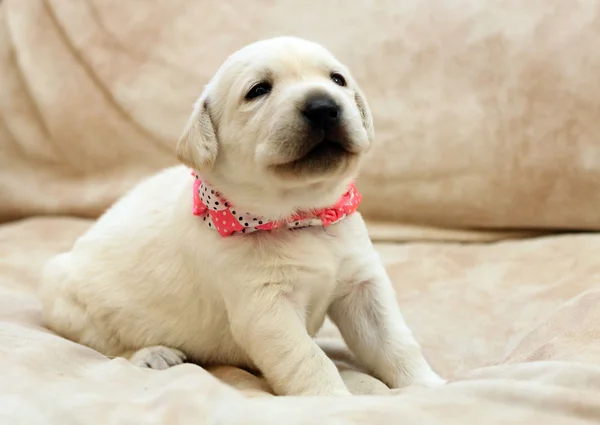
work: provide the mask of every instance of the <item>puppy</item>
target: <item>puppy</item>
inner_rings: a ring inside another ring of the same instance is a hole
[[[392,286],[370,241],[361,215],[355,211],[361,197],[352,182],[373,138],[373,122],[367,102],[347,68],[320,45],[290,36],[253,43],[230,56],[205,88],[177,145],[177,156],[184,165],[168,169],[143,182],[106,212],[88,232],[76,241],[71,251],[51,259],[45,268],[41,290],[45,323],[55,332],[111,356],[125,356],[137,365],[161,370],[187,360],[202,364],[232,364],[260,370],[276,393],[284,395],[349,395],[336,367],[312,339],[328,314],[359,361],[374,375],[394,389],[411,384],[436,385],[444,382],[429,366],[400,313]]]

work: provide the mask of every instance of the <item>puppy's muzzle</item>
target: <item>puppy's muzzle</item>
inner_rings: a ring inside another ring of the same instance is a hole
[[[277,164],[279,171],[292,175],[307,174],[317,175],[330,172],[348,164],[355,153],[353,142],[348,131],[347,117],[345,117],[343,108],[336,100],[334,96],[322,90],[318,90],[309,93],[296,103],[297,123],[292,137],[288,136],[281,139],[287,142],[279,144],[279,154],[283,160]]]
[[[341,109],[339,105],[329,96],[322,94],[317,94],[307,98],[301,111],[302,114],[308,121],[313,130],[321,130],[326,132],[334,129],[340,125]]]

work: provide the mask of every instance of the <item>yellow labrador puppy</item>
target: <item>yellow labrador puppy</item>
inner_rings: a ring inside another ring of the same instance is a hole
[[[137,365],[161,370],[188,360],[202,364],[225,363],[260,369],[276,393],[290,395],[345,395],[349,393],[333,363],[311,338],[320,329],[327,314],[339,328],[349,347],[369,371],[393,388],[414,384],[436,385],[444,382],[429,366],[399,311],[391,283],[369,239],[362,217],[355,211],[361,197],[352,183],[364,153],[369,149],[373,136],[373,122],[366,100],[348,70],[321,45],[295,38],[283,37],[252,43],[226,59],[197,102],[177,147],[177,156],[185,166],[170,168],[146,180],[107,211],[89,231],[76,241],[72,251],[53,258],[46,266],[41,290],[45,322],[56,332],[110,356],[125,356]]]

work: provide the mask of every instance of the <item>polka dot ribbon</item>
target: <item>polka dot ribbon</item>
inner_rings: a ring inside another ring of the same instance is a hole
[[[350,184],[347,191],[336,204],[330,207],[306,212],[299,212],[284,220],[271,220],[267,218],[254,215],[248,212],[239,210],[224,198],[222,194],[201,179],[197,173],[191,172],[195,179],[193,187],[193,214],[200,217],[209,227],[214,229],[223,237],[239,234],[246,234],[261,230],[267,231],[282,228],[295,229],[312,226],[328,226],[340,221],[357,210],[362,198],[354,183]]]

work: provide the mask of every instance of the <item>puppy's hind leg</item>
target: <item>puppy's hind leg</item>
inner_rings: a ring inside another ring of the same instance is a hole
[[[113,332],[103,327],[96,326],[96,321],[91,317],[86,305],[78,296],[77,289],[80,285],[72,281],[71,270],[71,253],[64,253],[53,258],[44,266],[42,281],[39,292],[41,297],[44,323],[49,329],[73,341],[90,347],[110,357],[125,357],[138,366],[161,370],[184,362],[186,357],[181,351],[163,346],[152,346],[136,350],[127,350]]]

